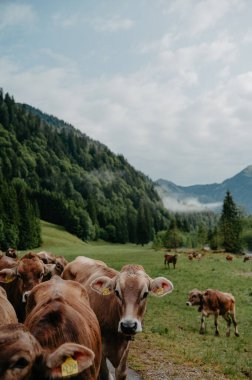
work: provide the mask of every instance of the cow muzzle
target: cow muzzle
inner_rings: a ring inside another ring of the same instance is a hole
[[[25,303],[26,303],[29,295],[31,291],[25,291],[23,294],[22,298],[22,302]]]
[[[135,319],[123,319],[125,320],[121,320],[119,324],[119,332],[121,332],[126,335],[133,335],[137,333],[142,331],[142,329],[141,325],[139,321]]]
[[[188,302],[186,302],[187,307],[188,306],[192,306],[192,304],[189,300]]]

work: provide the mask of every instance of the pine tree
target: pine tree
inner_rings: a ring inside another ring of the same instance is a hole
[[[224,199],[222,211],[220,221],[220,231],[222,239],[222,244],[224,248],[227,252],[236,253],[240,253],[242,246],[241,236],[242,230],[242,225],[241,216],[239,211],[229,191],[228,190]]]

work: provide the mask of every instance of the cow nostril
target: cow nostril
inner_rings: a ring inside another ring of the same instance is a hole
[[[124,334],[128,335],[135,334],[137,329],[137,322],[133,321],[123,321],[125,322],[121,322],[121,330]]]

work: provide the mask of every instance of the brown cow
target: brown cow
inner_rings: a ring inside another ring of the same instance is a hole
[[[170,263],[172,263],[175,270],[175,268],[177,260],[177,254],[174,255],[166,254],[164,256],[164,263],[165,267],[167,263],[168,264],[168,268],[170,268]]]
[[[190,292],[188,296],[188,300],[186,304],[189,306],[199,306],[198,311],[201,312],[201,320],[200,333],[203,334],[205,333],[205,317],[208,317],[210,315],[214,315],[215,325],[215,335],[219,337],[218,322],[218,315],[222,316],[227,322],[227,329],[226,336],[230,336],[230,329],[231,321],[233,322],[235,329],[235,334],[238,338],[239,335],[237,327],[237,323],[235,313],[235,299],[231,293],[225,293],[217,290],[207,289],[206,291],[202,291],[195,289]]]
[[[56,256],[50,252],[42,251],[40,252],[38,252],[37,255],[45,264],[55,264],[54,272],[53,274],[61,275],[61,274],[63,271],[68,262],[63,256]]]
[[[231,255],[227,255],[226,258],[227,261],[232,261],[233,260],[233,256]]]
[[[16,249],[12,248],[8,248],[5,254],[7,254],[5,255],[14,259],[18,259],[18,257]]]
[[[90,306],[87,292],[81,284],[73,281],[65,281],[58,276],[48,281],[40,284],[33,288],[28,298],[27,305],[27,316],[25,324],[44,349],[49,350],[55,349],[65,342],[73,342],[83,345],[92,351],[95,355],[93,362],[82,374],[84,380],[94,380],[98,378],[101,360],[101,336],[99,323],[93,311]]]
[[[252,260],[252,255],[246,255],[243,260],[243,262],[245,262],[251,260]]]
[[[11,324],[0,326],[0,380],[55,380],[67,377],[68,380],[83,380],[83,371],[93,363],[94,357],[94,353],[89,349],[81,345],[74,343],[67,343],[63,344],[54,350],[43,350],[40,344],[24,325],[20,324]],[[75,373],[71,375],[71,369]]]
[[[9,300],[12,304],[17,314],[18,320],[23,323],[25,316],[25,306],[26,298],[32,288],[39,283],[43,281],[44,277],[48,274],[48,268],[41,261],[36,255],[37,254],[31,252],[23,256],[19,261],[15,261],[14,259],[6,257],[1,258],[0,262],[4,259],[13,260],[9,263],[9,267],[5,262],[5,269],[0,270],[0,283],[5,289]]]
[[[173,289],[172,283],[164,277],[159,277],[152,279],[146,274],[142,266],[138,265],[125,265],[120,272],[108,267],[103,262],[80,256],[67,265],[62,276],[65,279],[72,279],[79,282],[85,286],[88,292],[90,300],[90,304],[96,314],[100,324],[102,336],[103,350],[103,356],[100,374],[100,379],[107,380],[112,379],[107,367],[106,360],[107,357],[115,368],[115,372],[116,380],[125,380],[127,375],[127,365],[126,365],[130,341],[136,333],[142,331],[142,322],[146,307],[148,293],[160,296],[170,293]]]
[[[5,291],[1,286],[0,288],[0,325],[13,323],[17,323],[18,322],[16,314],[14,309],[10,302],[8,301],[6,292]]]

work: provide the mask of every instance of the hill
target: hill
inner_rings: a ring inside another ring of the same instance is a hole
[[[171,210],[178,209],[175,211],[186,211],[190,210],[197,211],[201,211],[204,209],[218,210],[222,204],[227,191],[231,191],[234,201],[248,214],[252,214],[252,199],[251,195],[252,191],[252,164],[239,173],[219,184],[196,185],[185,187],[177,185],[169,181],[162,179],[156,181],[157,190],[160,194],[165,199],[166,207]]]
[[[38,216],[44,220],[63,226],[70,232],[76,235],[83,240],[103,239],[108,241],[121,243],[130,242],[144,244],[151,240],[155,232],[166,227],[169,222],[169,215],[163,206],[161,200],[154,187],[154,183],[146,176],[132,167],[122,155],[115,155],[105,145],[93,140],[69,124],[30,106],[16,103],[12,97],[0,90],[0,179],[15,187],[23,187]],[[21,227],[22,213],[19,213],[17,222]],[[8,235],[8,241],[11,245],[12,237]],[[15,241],[17,247],[20,236]],[[5,234],[10,233],[7,228]]]

